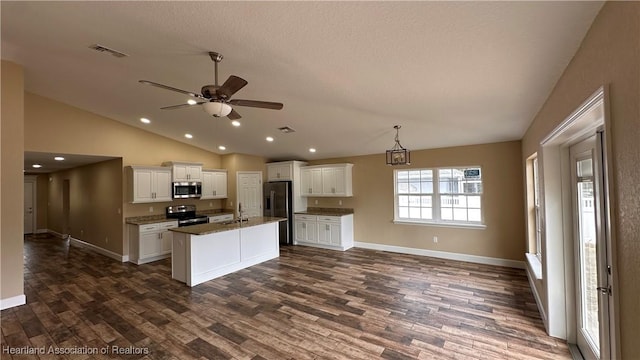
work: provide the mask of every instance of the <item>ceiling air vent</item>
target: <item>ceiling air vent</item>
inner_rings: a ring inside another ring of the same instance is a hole
[[[283,133],[290,133],[295,132],[295,130],[287,126],[283,126],[285,127],[281,127],[277,129],[279,130]]]
[[[93,44],[88,47],[99,52],[102,52],[107,53],[119,58],[125,57],[129,56],[128,55],[106,47],[98,44]]]

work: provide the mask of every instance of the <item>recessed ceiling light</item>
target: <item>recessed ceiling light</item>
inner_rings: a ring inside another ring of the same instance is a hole
[[[192,105],[198,104],[196,103],[198,102],[192,99],[189,99],[188,101],[187,99],[187,104]]]
[[[242,124],[239,121],[235,120],[234,119],[231,123],[233,126],[238,127]]]
[[[55,158],[54,156],[54,160],[59,161],[64,161],[65,159],[65,158],[60,156],[56,156]]]
[[[217,147],[219,148],[218,149],[223,151],[226,150],[226,147],[222,145],[221,145]]]
[[[275,141],[274,140],[274,138],[270,136],[268,136],[267,138],[266,136],[266,141],[271,142]]]
[[[40,168],[43,166],[39,164],[33,164],[32,167],[35,168]]]
[[[311,148],[310,147],[309,152],[314,153],[316,152],[316,149],[315,148]]]
[[[143,123],[148,124],[151,122],[148,118],[143,118],[145,117],[141,118],[140,117],[140,121]]]
[[[187,132],[184,136],[184,137],[189,139],[193,138],[193,135],[188,133]]]

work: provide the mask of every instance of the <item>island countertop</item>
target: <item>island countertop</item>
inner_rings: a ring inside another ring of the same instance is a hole
[[[177,219],[168,219],[165,214],[159,214],[157,215],[146,215],[142,216],[130,217],[125,218],[125,223],[135,225],[142,225],[174,221]],[[195,214],[200,215],[214,216],[219,215],[234,214],[234,210],[226,209],[210,209],[206,210],[198,210]]]
[[[252,217],[247,221],[243,221],[242,224],[235,222],[231,224],[219,223],[211,223],[194,225],[182,227],[178,227],[169,229],[171,231],[193,235],[204,235],[219,232],[227,231],[255,226],[270,223],[288,220],[286,218],[274,217]]]

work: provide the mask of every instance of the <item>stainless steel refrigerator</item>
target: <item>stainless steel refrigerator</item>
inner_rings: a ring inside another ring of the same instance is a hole
[[[277,181],[273,182],[265,182],[263,191],[264,197],[264,216],[287,218],[287,220],[279,222],[279,229],[280,245],[293,245],[293,208],[292,185],[292,181]]]

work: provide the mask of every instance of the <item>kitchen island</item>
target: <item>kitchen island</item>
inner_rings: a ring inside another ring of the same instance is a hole
[[[173,233],[172,266],[172,278],[185,283],[190,287],[271,259],[279,257],[279,249],[278,222],[286,220],[285,218],[263,217],[255,217],[241,223],[237,222],[229,223],[212,223],[181,227],[170,229]]]

